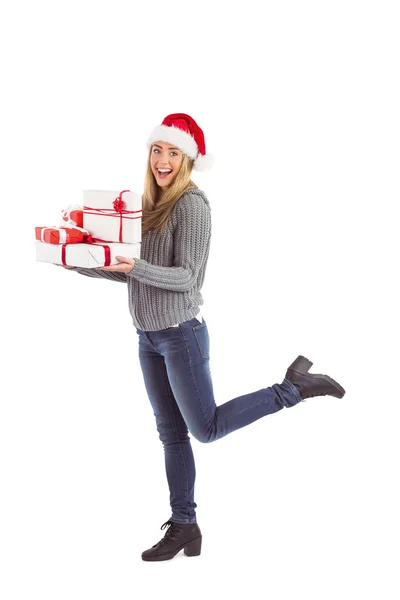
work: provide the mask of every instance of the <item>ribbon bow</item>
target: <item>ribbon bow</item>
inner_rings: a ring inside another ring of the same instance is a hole
[[[124,204],[125,204],[121,197],[120,196],[116,198],[113,203],[114,210],[121,213],[124,208]]]
[[[71,204],[62,210],[62,219],[70,223],[71,222],[77,225],[75,221],[71,219],[71,212],[79,210],[82,210],[82,206],[77,204]]]

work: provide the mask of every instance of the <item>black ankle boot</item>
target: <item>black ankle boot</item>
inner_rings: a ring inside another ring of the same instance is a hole
[[[300,355],[288,368],[285,377],[294,384],[299,391],[302,399],[316,396],[327,395],[334,396],[341,399],[345,393],[344,388],[338,383],[327,375],[315,374],[307,373],[313,363],[303,356]]]
[[[163,538],[156,544],[142,553],[142,559],[146,561],[158,561],[172,559],[180,550],[184,549],[185,556],[195,556],[200,555],[201,551],[202,535],[199,527],[197,523],[189,524],[182,524],[173,522],[169,520],[160,527],[164,529],[168,524],[169,526]]]

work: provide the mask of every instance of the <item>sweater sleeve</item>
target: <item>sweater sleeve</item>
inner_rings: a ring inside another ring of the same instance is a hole
[[[98,278],[102,278],[126,283],[127,279],[126,273],[123,273],[108,271],[99,270],[95,268],[89,268],[73,267],[67,270],[73,270],[81,274],[89,277]]]
[[[184,202],[180,202],[176,212],[177,222],[174,235],[174,266],[168,267],[154,265],[142,259],[135,259],[135,267],[126,275],[139,281],[152,286],[174,291],[185,292],[191,289],[194,285],[207,252],[211,234],[211,211],[202,198],[190,193]]]

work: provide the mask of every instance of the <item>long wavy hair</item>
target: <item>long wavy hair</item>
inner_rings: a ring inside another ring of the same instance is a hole
[[[149,152],[145,177],[144,188],[144,192],[142,196],[142,234],[152,230],[157,230],[164,231],[167,226],[169,216],[175,204],[186,190],[199,187],[191,180],[191,173],[195,162],[183,153],[183,158],[180,169],[173,181],[168,187],[163,189],[158,185],[151,169],[150,156],[151,158],[152,146]]]

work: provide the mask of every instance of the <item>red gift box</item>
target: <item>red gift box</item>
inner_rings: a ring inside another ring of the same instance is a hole
[[[69,227],[35,227],[35,232],[36,240],[47,243],[54,244],[77,243],[83,243],[87,234],[85,230]]]
[[[82,206],[76,205],[71,205],[65,209],[63,209],[62,214],[62,219],[70,225],[74,225],[78,227],[83,227],[83,211]]]

